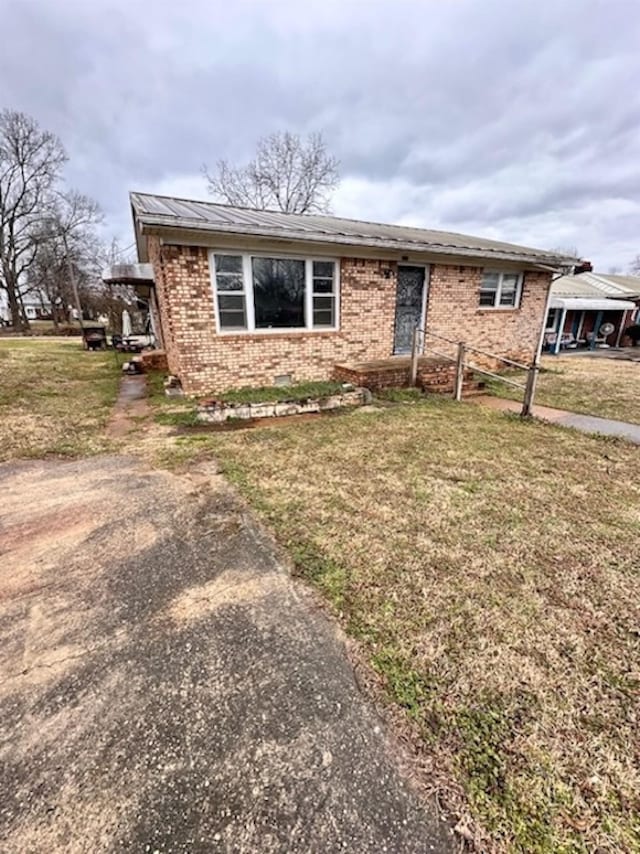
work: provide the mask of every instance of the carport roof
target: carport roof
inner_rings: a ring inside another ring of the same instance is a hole
[[[137,234],[154,229],[183,229],[188,231],[266,237],[290,240],[364,247],[409,252],[426,252],[436,254],[520,262],[560,269],[573,265],[577,260],[560,253],[536,249],[485,238],[444,231],[347,219],[321,214],[297,214],[237,207],[206,201],[198,201],[134,192],[130,196]]]
[[[633,309],[636,307],[634,302],[618,299],[578,297],[564,297],[552,296],[549,303],[549,308],[559,308],[569,310],[621,311]]]

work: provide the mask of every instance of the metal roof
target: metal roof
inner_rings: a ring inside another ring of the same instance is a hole
[[[551,292],[554,297],[572,297],[625,299],[636,296],[640,297],[640,278],[627,276],[616,276],[608,274],[599,274],[586,272],[572,276],[563,276],[555,280],[552,285]]]
[[[149,263],[129,263],[127,264],[114,264],[104,270],[102,274],[102,280],[107,283],[120,284],[138,284],[144,282],[154,282],[153,266]]]
[[[636,276],[626,275],[610,274],[594,273],[590,275],[597,277],[596,278],[601,281],[605,281],[618,290],[626,294],[636,296],[640,296],[640,277]]]
[[[296,214],[236,207],[207,201],[197,201],[133,192],[130,196],[135,221],[142,228],[168,228],[217,233],[254,236],[415,252],[424,252],[514,261],[550,266],[556,268],[570,266],[577,261],[561,254],[478,237],[414,227],[376,223],[315,214]]]

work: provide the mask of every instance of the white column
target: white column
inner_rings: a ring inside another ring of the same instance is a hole
[[[564,329],[566,318],[567,310],[564,306],[561,311],[560,320],[558,327],[554,349],[554,354],[557,355],[560,351],[561,341]]]

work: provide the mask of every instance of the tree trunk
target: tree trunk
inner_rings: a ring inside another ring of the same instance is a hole
[[[30,330],[30,323],[24,308],[24,304],[22,295],[19,288],[16,288],[16,292],[17,298],[19,305],[19,313],[21,317],[20,325],[23,332],[26,332]]]
[[[21,296],[14,276],[8,275],[5,279],[5,285],[8,299],[8,303],[11,319],[11,324],[16,331],[24,331],[29,329],[28,321],[25,314],[22,304]]]

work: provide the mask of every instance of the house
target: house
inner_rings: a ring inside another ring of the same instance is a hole
[[[416,326],[456,342],[462,340],[489,353],[531,363],[540,348],[552,276],[576,262],[561,255],[487,239],[425,229],[357,221],[328,216],[256,210],[133,192],[130,196],[139,263],[152,265],[153,277],[143,283],[149,302],[156,336],[165,349],[170,372],[179,378],[186,394],[212,393],[240,386],[254,386],[345,377],[336,369],[383,360],[406,371]]]
[[[27,290],[23,288],[23,292],[21,295],[21,302],[27,320],[50,320],[52,316],[52,310],[50,302],[47,296],[42,292],[37,289],[31,289]],[[8,324],[11,322],[11,313],[9,307],[6,291],[0,288],[0,322]]]
[[[571,349],[619,346],[623,338],[624,330],[631,324],[640,320],[640,277],[596,273],[588,271],[575,275],[567,275],[557,278],[552,284],[549,308],[545,325],[545,350],[556,354],[565,349]]]

